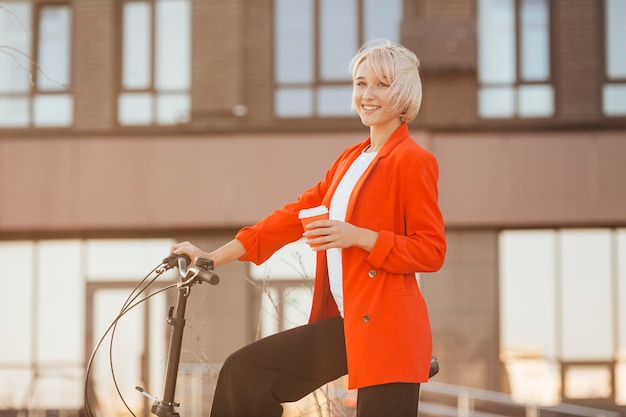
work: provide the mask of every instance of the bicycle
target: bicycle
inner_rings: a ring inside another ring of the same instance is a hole
[[[158,417],[181,417],[175,409],[181,405],[174,400],[176,388],[185,321],[185,312],[188,298],[191,292],[191,287],[197,284],[207,283],[211,285],[217,285],[220,280],[219,276],[213,271],[214,267],[213,261],[207,258],[198,257],[190,267],[191,261],[187,255],[171,255],[166,258],[142,280],[136,286],[127,299],[118,315],[107,329],[95,347],[90,358],[86,369],[84,389],[84,397],[85,409],[87,417],[94,417],[90,404],[88,386],[90,371],[95,355],[107,334],[111,331],[111,346],[113,342],[113,338],[117,322],[132,309],[157,294],[176,287],[178,291],[176,306],[170,307],[167,318],[167,322],[172,328],[169,345],[165,376],[165,380],[162,399],[148,393],[140,385],[135,388],[147,398],[153,401],[150,412]],[[163,288],[137,301],[138,297],[160,276],[166,271],[178,266],[181,281]],[[439,372],[439,365],[437,358],[433,356],[430,362],[429,380]],[[125,406],[132,416],[136,417],[124,399],[117,384],[112,365],[111,368],[112,378],[118,394]],[[155,272],[156,276],[140,289],[142,285]]]

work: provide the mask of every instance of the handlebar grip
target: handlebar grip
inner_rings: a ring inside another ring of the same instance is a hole
[[[191,259],[186,255],[170,254],[167,258],[163,259],[162,263],[165,265],[165,269],[168,270],[174,267],[178,266],[178,260],[179,258],[183,258],[186,263],[186,265],[190,265],[191,263]]]
[[[201,280],[211,285],[215,285],[219,284],[220,280],[220,277],[212,271],[208,270],[204,270],[200,275]]]
[[[214,267],[214,263],[212,259],[207,258],[203,257],[197,257],[194,262],[194,264],[199,270],[199,277],[202,282],[205,282],[211,285],[217,285],[220,281],[219,276],[213,271]]]

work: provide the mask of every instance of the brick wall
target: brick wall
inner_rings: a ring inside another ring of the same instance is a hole
[[[595,0],[580,0],[574,1],[560,0],[554,2],[553,13],[553,74],[556,84],[557,118],[562,121],[577,123],[581,121],[593,121],[602,118],[601,82],[603,81],[604,33],[602,23],[603,3]]]
[[[115,45],[118,30],[114,24],[115,2],[108,0],[83,0],[73,3],[74,22],[73,35],[72,72],[72,83],[74,90],[74,128],[78,130],[108,130],[116,120],[115,105],[117,86],[116,75],[117,71]]]
[[[243,102],[243,75],[244,53],[243,48],[245,32],[243,26],[241,1],[226,0],[210,1],[193,1],[193,29],[192,46],[193,66],[192,103],[194,128],[232,128],[238,125],[232,111],[233,107]]]

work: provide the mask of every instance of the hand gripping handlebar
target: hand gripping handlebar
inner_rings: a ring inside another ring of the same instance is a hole
[[[190,286],[199,283],[205,282],[216,286],[220,280],[219,276],[213,272],[214,264],[212,260],[204,257],[197,257],[192,265],[190,258],[186,255],[171,254],[171,255],[164,259],[163,262],[166,270],[178,266],[179,272],[183,281],[178,284],[179,287]]]

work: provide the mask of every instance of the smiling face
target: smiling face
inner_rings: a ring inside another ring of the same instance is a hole
[[[369,91],[364,91],[364,85],[382,87],[377,90],[380,94],[379,99],[384,99],[388,105],[392,101],[392,105],[384,108],[390,117],[400,115],[402,121],[409,122],[415,119],[419,111],[422,97],[421,77],[419,71],[419,60],[413,52],[402,46],[385,41],[364,44],[350,62],[350,67],[354,84],[352,108],[357,111],[366,125],[370,125],[371,119],[363,120],[366,115],[363,104],[372,99],[377,95],[374,87]],[[373,110],[370,106],[366,108]],[[387,91],[386,95],[382,91]]]
[[[390,86],[390,80],[381,80],[377,74],[371,69],[366,59],[360,63],[354,72],[353,87],[353,107],[359,115],[363,124],[371,128],[379,128],[395,130],[400,125],[402,121],[400,112],[395,108],[392,93]]]

